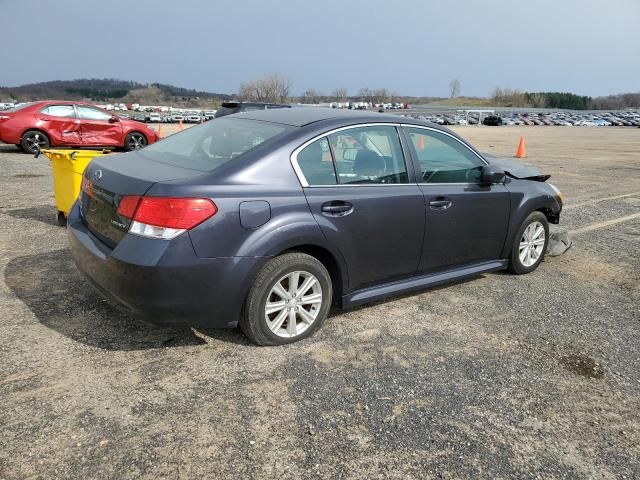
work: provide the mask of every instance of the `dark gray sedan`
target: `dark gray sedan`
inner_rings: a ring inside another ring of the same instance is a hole
[[[561,194],[533,167],[482,155],[457,135],[433,124],[391,115],[345,112],[333,109],[299,108],[251,112],[224,117],[192,128],[136,152],[99,157],[86,169],[82,192],[67,220],[72,254],[80,270],[107,297],[130,312],[158,324],[222,327],[240,326],[247,336],[260,345],[286,344],[308,337],[323,324],[331,307],[345,308],[495,270],[508,269],[517,274],[532,272],[543,260],[549,237],[548,223],[558,223],[562,205]]]

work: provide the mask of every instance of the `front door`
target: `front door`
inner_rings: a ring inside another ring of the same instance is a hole
[[[486,163],[469,147],[454,136],[434,129],[405,127],[412,153],[419,166],[418,181],[425,198],[426,210],[426,223],[423,252],[418,271],[428,273],[482,261],[499,259],[506,239],[510,212],[510,194],[503,184],[485,185],[480,183],[480,170]]]
[[[413,275],[417,269],[423,240],[425,213],[423,193],[408,174],[397,129],[390,125],[375,125],[341,130],[315,141],[304,148],[294,158],[310,208],[327,240],[342,253],[348,267],[349,284],[346,290],[351,291],[371,285]]]
[[[76,107],[81,126],[82,144],[88,146],[122,146],[123,144],[121,123],[118,118],[103,110],[89,106],[79,105]]]

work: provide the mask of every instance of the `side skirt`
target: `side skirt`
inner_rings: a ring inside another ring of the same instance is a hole
[[[355,291],[342,297],[342,307],[347,308],[375,301],[396,295],[407,293],[443,284],[489,272],[507,268],[508,264],[508,260],[494,260],[469,265],[442,272],[412,277]]]

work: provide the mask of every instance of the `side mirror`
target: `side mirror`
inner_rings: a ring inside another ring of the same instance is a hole
[[[488,164],[483,167],[481,171],[481,183],[486,184],[493,184],[500,183],[504,181],[506,175],[504,170],[500,167],[496,165],[492,164]]]
[[[120,121],[119,117],[115,116],[113,116],[109,119],[109,123],[116,123]]]

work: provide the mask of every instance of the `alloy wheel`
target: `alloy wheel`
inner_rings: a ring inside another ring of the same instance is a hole
[[[322,306],[323,296],[321,284],[313,274],[305,271],[294,271],[279,279],[272,287],[265,303],[264,314],[268,328],[276,335],[287,338],[291,338],[300,335],[310,327],[316,319]]]
[[[146,139],[142,134],[134,133],[129,136],[129,149],[132,150],[136,150],[146,146]]]
[[[35,132],[25,138],[25,142],[28,150],[32,153],[36,153],[43,147],[47,146],[47,141],[45,137],[39,133]]]
[[[538,261],[543,252],[545,244],[545,229],[541,222],[535,221],[526,226],[519,244],[519,261],[526,267],[530,267]]]

